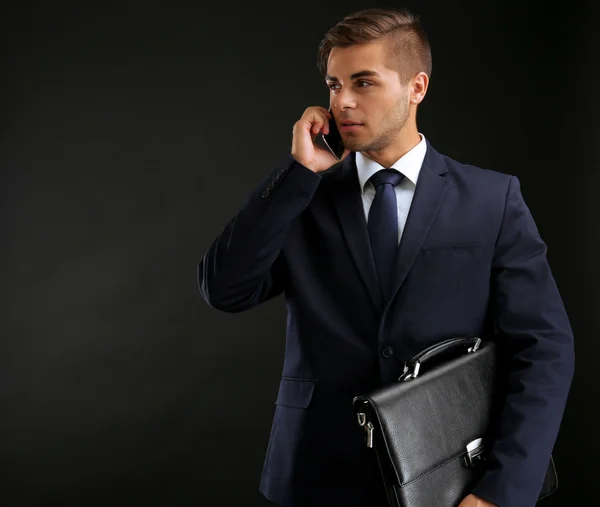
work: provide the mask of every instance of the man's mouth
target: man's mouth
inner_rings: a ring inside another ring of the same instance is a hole
[[[363,125],[364,124],[356,123],[342,123],[340,126],[340,130],[343,131],[349,131],[356,130],[362,127]]]

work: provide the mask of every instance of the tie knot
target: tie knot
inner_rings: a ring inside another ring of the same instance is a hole
[[[395,187],[402,181],[404,175],[398,171],[394,169],[382,169],[372,175],[370,179],[375,187],[376,189],[379,185],[386,184],[390,184]]]

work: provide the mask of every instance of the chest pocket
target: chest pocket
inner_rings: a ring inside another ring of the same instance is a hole
[[[490,261],[486,254],[487,250],[485,243],[461,243],[431,246],[422,248],[413,268],[413,278],[428,295],[427,297],[438,298],[447,302],[456,295],[459,287],[464,285],[458,280],[478,280],[481,274],[488,272]]]
[[[465,259],[479,257],[485,252],[485,245],[482,243],[472,242],[474,243],[460,243],[444,245],[436,245],[424,247],[421,250],[420,255],[423,260],[429,260],[433,261],[438,260]]]

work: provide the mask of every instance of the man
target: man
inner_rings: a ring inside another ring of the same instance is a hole
[[[266,499],[284,506],[385,506],[377,465],[352,412],[352,397],[397,380],[405,360],[424,348],[449,337],[495,335],[512,359],[508,382],[509,389],[485,473],[459,507],[532,507],[536,502],[559,429],[574,369],[573,339],[569,321],[545,256],[546,248],[522,196],[517,177],[460,163],[436,152],[416,127],[416,112],[427,91],[431,69],[431,55],[426,36],[415,17],[402,11],[371,9],[350,15],[328,32],[321,45],[319,65],[329,86],[331,112],[320,106],[309,107],[294,125],[291,154],[246,198],[241,209],[218,236],[198,266],[200,292],[212,307],[228,312],[241,312],[284,293],[288,315],[284,365],[260,488]],[[314,142],[318,133],[328,134],[335,120],[346,148],[340,161]]]

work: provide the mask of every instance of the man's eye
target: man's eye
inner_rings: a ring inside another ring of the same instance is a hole
[[[357,84],[360,87],[364,87],[369,86],[372,84],[370,82],[360,80],[362,81],[358,81]],[[339,84],[335,83],[332,83],[327,85],[330,90],[338,89],[335,87],[339,87]],[[362,86],[362,85],[366,85],[367,86]]]

